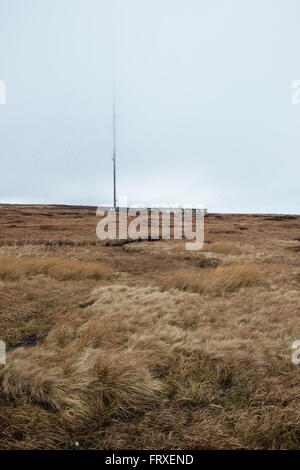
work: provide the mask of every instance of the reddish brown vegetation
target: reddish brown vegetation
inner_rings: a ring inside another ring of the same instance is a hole
[[[0,336],[7,344],[7,365],[1,367],[0,449],[73,449],[77,441],[80,448],[163,448],[180,449],[245,448],[299,449],[299,369],[291,361],[291,343],[300,337],[299,305],[300,301],[299,235],[300,216],[234,215],[209,214],[205,219],[206,243],[203,252],[185,252],[183,241],[168,241],[100,244],[95,235],[96,223],[95,208],[40,206],[2,206],[0,210]]]

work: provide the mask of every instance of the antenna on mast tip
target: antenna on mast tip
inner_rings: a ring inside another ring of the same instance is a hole
[[[113,194],[114,210],[117,210],[116,186],[116,93],[115,82],[114,80],[113,87],[113,160]]]

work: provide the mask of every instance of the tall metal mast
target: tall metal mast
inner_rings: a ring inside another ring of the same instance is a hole
[[[116,95],[115,84],[114,82],[113,95],[113,160],[113,189],[114,209],[116,210],[117,206],[116,189]]]

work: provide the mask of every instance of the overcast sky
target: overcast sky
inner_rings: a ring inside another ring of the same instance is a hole
[[[203,204],[212,212],[260,212],[299,213],[300,138],[300,106],[291,104],[292,82],[300,78],[300,1],[295,0],[0,0],[0,80],[5,80],[7,89],[7,105],[0,105],[0,202],[101,204],[112,202],[112,117],[113,75],[116,77],[117,101],[117,165],[118,195],[128,195],[129,203],[162,204]]]

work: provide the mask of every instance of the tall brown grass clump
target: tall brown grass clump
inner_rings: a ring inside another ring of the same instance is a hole
[[[54,349],[44,346],[27,349],[20,348],[10,354],[9,363],[2,373],[2,392],[7,399],[17,402],[24,402],[42,405],[55,412],[65,420],[72,422],[74,426],[94,420],[101,422],[108,416],[112,414],[129,414],[137,410],[142,411],[155,401],[160,388],[138,356],[128,351],[112,351],[87,347],[79,349],[75,339],[62,348]]]
[[[111,415],[128,415],[135,412],[141,413],[158,400],[162,387],[159,381],[151,375],[145,356],[138,348],[134,348],[134,341],[130,344],[126,330],[126,320],[115,309],[106,315],[101,313],[102,298],[96,308],[87,308],[80,317],[77,312],[66,319],[62,319],[50,332],[43,344],[28,348],[19,348],[7,354],[7,364],[0,372],[0,392],[2,397],[17,404],[26,403],[45,407],[75,428],[93,421],[101,423]],[[107,310],[107,303],[103,307]],[[103,289],[104,296],[107,291]]]
[[[211,294],[220,295],[223,293],[235,291],[243,287],[251,287],[257,285],[260,281],[261,275],[257,267],[251,264],[242,264],[240,265],[220,266],[205,276],[192,272],[184,272],[178,273],[166,279],[162,286],[166,289],[176,288],[188,291],[201,293],[202,294]]]
[[[64,259],[51,258],[47,259],[33,258],[26,258],[2,256],[0,259],[0,279],[5,280],[17,280],[24,276],[32,276],[42,274],[60,281],[69,280],[94,279],[95,280],[107,279],[111,277],[111,270],[96,263],[75,261]]]
[[[121,448],[132,449],[152,449],[281,448],[300,447],[296,427],[299,421],[298,398],[298,378],[288,352],[288,358],[281,355],[298,320],[296,300],[284,318],[286,333],[282,330],[282,310],[274,311],[274,306],[282,306],[282,297],[278,295],[276,305],[270,292],[256,290],[262,304],[259,309],[252,293],[224,298],[210,296],[204,297],[179,290],[163,291],[157,287],[136,287],[116,284],[95,288],[85,306],[62,316],[41,344],[28,348],[20,348],[7,352],[7,366],[0,366],[0,395],[3,406],[0,410],[0,448],[21,449],[75,448],[74,442],[78,442],[80,448],[104,449]]]
[[[81,312],[75,311],[67,317],[62,317],[50,331],[43,343],[29,348],[19,348],[7,353],[7,365],[0,370],[0,394],[2,398],[16,407],[29,405],[40,407],[54,413],[54,418],[66,423],[69,429],[78,429],[93,422],[102,424],[112,417],[144,413],[159,403],[164,387],[162,381],[155,377],[163,368],[167,367],[175,352],[185,347],[185,327],[189,325],[189,318],[182,318],[182,310],[188,294],[163,292],[158,288],[137,288],[125,286],[105,286],[95,290],[86,307]],[[194,342],[188,341],[188,346]]]

